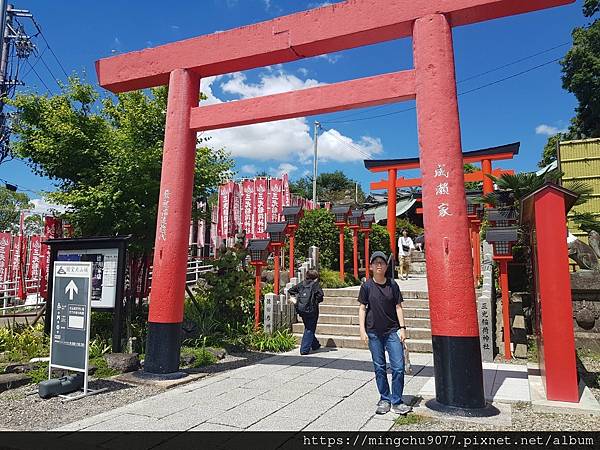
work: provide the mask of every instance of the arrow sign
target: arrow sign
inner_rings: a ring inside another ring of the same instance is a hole
[[[69,292],[69,299],[72,300],[73,300],[73,295],[78,293],[78,289],[76,285],[73,280],[70,280],[69,284],[67,285],[65,289],[65,293]]]

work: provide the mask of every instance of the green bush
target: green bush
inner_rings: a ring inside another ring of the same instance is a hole
[[[275,352],[285,352],[294,349],[297,343],[294,335],[286,329],[276,331],[272,334],[266,334],[263,330],[253,331],[249,336],[249,348],[260,351]]]
[[[335,224],[333,215],[327,209],[315,209],[317,210],[307,211],[299,223],[299,227],[296,233],[296,253],[300,255],[308,255],[310,246],[318,246],[320,254],[320,266],[327,269],[332,269],[339,268],[339,231]],[[346,264],[351,264],[352,252],[352,239],[350,231],[346,228],[344,247]]]
[[[101,357],[105,354],[111,352],[112,347],[110,343],[102,338],[97,338],[90,341],[89,346],[89,358],[92,359],[96,358]]]
[[[48,367],[48,363],[43,363],[35,369],[27,372],[27,375],[31,377],[30,383],[37,384],[48,379],[48,373],[49,369]]]
[[[7,361],[16,362],[27,361],[31,358],[49,356],[49,339],[45,335],[43,331],[43,325],[39,324],[35,326],[23,325],[16,324],[12,327],[4,327],[0,328],[0,353],[5,353],[3,359]]]
[[[339,275],[340,275],[339,271],[334,271],[327,269],[322,269],[319,274],[319,280],[322,288],[341,288],[353,286],[360,284],[360,282],[354,278],[352,274],[346,272],[344,281],[340,280]]]
[[[390,252],[390,246],[389,233],[386,227],[377,224],[373,224],[371,231],[369,234],[369,250],[370,254],[376,251],[382,251],[388,256]],[[364,260],[364,233],[361,233],[359,239],[359,251]],[[367,260],[365,264],[369,264]]]
[[[89,364],[95,366],[96,368],[94,375],[95,378],[100,379],[109,378],[116,375],[122,373],[115,369],[109,368],[107,363],[105,359],[101,356],[98,357],[90,358]]]
[[[217,357],[208,351],[204,348],[188,347],[181,347],[181,356],[194,356],[195,358],[189,367],[193,368],[197,368],[202,367],[216,363],[218,361]]]

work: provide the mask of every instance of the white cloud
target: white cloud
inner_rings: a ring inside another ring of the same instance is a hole
[[[40,198],[41,199],[32,199],[30,202],[33,204],[34,208],[31,212],[38,214],[52,214],[52,212],[63,213],[66,211],[65,206],[56,204],[50,203],[45,200]]]
[[[251,164],[245,164],[247,165],[243,165],[240,169],[241,172],[247,174],[255,174],[258,172],[258,168],[255,165]]]
[[[303,67],[300,67],[298,70],[298,71],[301,75],[306,77],[308,75],[309,71],[309,70]]]
[[[381,153],[384,149],[380,139],[367,136],[362,137],[356,141],[349,137],[343,135],[334,129],[329,129],[320,136],[318,142],[318,151],[319,159],[324,161],[331,160],[342,162],[358,161],[370,158],[374,155]]]
[[[232,156],[264,161],[269,160],[285,162],[293,161],[299,164],[311,164],[313,155],[312,127],[306,118],[297,118],[273,122],[269,122],[211,131],[206,132],[205,136],[211,138],[210,145],[216,148],[223,148],[230,152]],[[216,77],[210,77],[202,80],[202,92],[207,96],[207,100],[201,103],[205,105],[224,102],[213,93],[213,87],[220,83],[221,90],[241,98],[249,98],[306,88],[324,84],[312,79],[303,80],[280,69],[260,74],[258,83],[249,83],[245,75],[241,73]],[[323,133],[319,139],[319,160],[324,162],[331,160],[343,162],[359,161],[382,152],[383,147],[380,139],[367,136],[354,140],[333,129]]]
[[[238,72],[229,76],[229,80],[220,86],[223,91],[231,94],[238,95],[242,98],[249,98],[280,93],[312,87],[318,86],[324,84],[312,79],[302,80],[294,75],[286,73],[282,70],[275,70],[268,73],[261,74],[259,82],[253,84],[247,82],[247,78],[245,74]]]
[[[271,0],[263,0],[263,2],[265,5],[265,9],[268,10],[270,9],[271,5]]]
[[[319,55],[315,58],[320,59],[325,59],[328,63],[333,64],[337,63],[342,57],[341,53],[336,55],[326,54],[321,54],[323,55]]]
[[[293,172],[297,171],[298,167],[290,163],[282,163],[276,168],[270,168],[269,170],[271,174],[277,177],[282,177],[285,173],[286,175],[291,176]]]
[[[556,127],[545,124],[541,124],[537,126],[535,130],[537,134],[551,136],[561,133],[566,131],[566,129],[560,129]]]

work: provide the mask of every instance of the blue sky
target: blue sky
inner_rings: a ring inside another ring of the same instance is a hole
[[[218,0],[163,2],[149,0],[142,3],[130,1],[76,2],[63,0],[43,1],[17,0],[14,7],[30,9],[40,24],[46,38],[67,72],[85,73],[90,82],[97,83],[93,62],[99,58],[245,25],[317,6],[324,2],[311,0]],[[408,109],[415,103],[402,103],[210,133],[214,145],[223,146],[235,156],[238,178],[264,170],[275,175],[287,170],[293,180],[312,170],[312,126],[314,119],[322,122],[325,128],[319,138],[319,171],[342,170],[361,183],[367,192],[369,182],[380,179],[365,170],[362,161],[365,155],[375,158],[413,157],[418,155],[416,119],[414,110],[363,120],[357,120]],[[459,97],[463,150],[472,150],[521,141],[521,151],[516,160],[498,165],[524,171],[534,170],[549,132],[566,128],[576,105],[574,97],[562,89],[559,63],[553,62],[538,69]],[[579,1],[572,5],[454,29],[457,80],[461,81],[524,58],[528,59],[458,84],[460,92],[475,89],[561,57],[569,48],[572,27],[586,24]],[[411,40],[404,39],[252,71],[203,80],[202,88],[212,102],[226,101],[407,69],[412,66]],[[50,72],[59,79],[65,79],[62,70],[48,49],[41,57],[51,71],[38,62],[35,67],[43,83],[32,70],[25,79],[26,85],[21,90],[45,91],[58,92],[57,84]],[[0,164],[0,177],[34,192],[54,189],[51,182],[32,174],[22,160]],[[36,42],[42,50],[46,44],[37,38]],[[558,46],[531,59],[527,57]]]

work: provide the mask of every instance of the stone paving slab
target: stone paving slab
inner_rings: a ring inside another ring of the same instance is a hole
[[[88,430],[105,431],[135,430],[196,431],[267,430],[309,430],[313,431],[360,430],[386,431],[391,428],[397,415],[390,413],[380,417],[374,414],[379,395],[376,387],[370,353],[364,350],[347,349],[315,352],[308,357],[298,355],[298,349],[280,355],[264,359],[252,365],[209,376],[197,381],[168,390],[163,393],[120,408],[61,427],[60,431]],[[486,395],[498,402],[522,401],[527,399],[523,387],[528,388],[526,367],[494,363],[484,366]],[[411,359],[413,372],[405,375],[404,402],[415,403],[425,413],[424,401],[435,396],[432,355],[413,353]],[[502,417],[495,419],[505,424],[510,418],[510,405],[499,403],[501,411],[508,409],[508,418]]]

